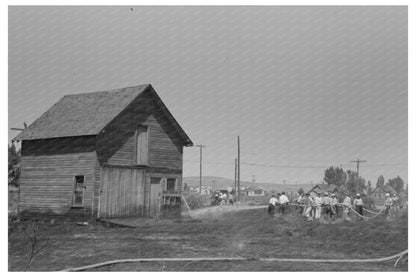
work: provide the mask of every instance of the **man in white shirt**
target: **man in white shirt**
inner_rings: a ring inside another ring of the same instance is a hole
[[[388,215],[389,215],[390,208],[392,207],[393,203],[393,199],[391,198],[389,193],[386,193],[385,208],[385,214]]]
[[[289,201],[288,197],[285,195],[285,191],[284,193],[283,191],[279,198],[280,207],[280,211],[283,215],[288,205]]]
[[[303,201],[304,195],[303,193],[300,193],[297,199],[297,204],[302,205]],[[301,213],[299,214],[303,214],[303,210],[304,210],[302,206],[296,206],[296,210],[297,210]]]
[[[305,212],[304,211],[304,215],[309,219],[307,220],[313,220],[312,209],[315,204],[314,201],[313,197],[308,193],[306,194],[307,200],[306,206],[307,205]]]
[[[348,193],[345,193],[346,196],[345,197],[343,201],[343,207],[344,215],[344,219],[347,221],[351,221],[350,217],[349,216],[349,210],[351,207],[351,198],[350,198]]]
[[[398,196],[396,196],[398,195],[394,193],[392,199],[393,203],[393,207],[392,205],[393,210],[397,210],[399,209],[400,201]]]
[[[315,199],[316,209],[315,214],[315,218],[318,219],[321,217],[322,211],[322,206],[323,200],[320,193],[318,193]]]
[[[275,196],[276,195],[272,195],[272,197],[269,202],[268,207],[268,211],[269,215],[274,215],[275,209],[276,205],[277,207],[278,201]]]
[[[361,221],[363,219],[362,215],[363,217],[363,201],[360,195],[361,194],[357,194],[356,198],[354,199],[353,204],[357,213],[361,215],[360,217]]]

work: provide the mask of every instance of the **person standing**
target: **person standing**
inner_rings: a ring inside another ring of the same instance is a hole
[[[312,196],[308,193],[306,194],[307,200],[306,206],[307,204],[307,206],[305,210],[304,216],[308,218],[308,220],[313,220],[313,218],[311,214],[312,210],[313,205],[314,207],[314,202]]]
[[[269,201],[268,207],[268,211],[269,215],[273,216],[275,211],[275,209],[277,205],[278,201],[275,196],[276,195],[272,195],[271,199]]]
[[[233,205],[234,204],[234,200],[233,193],[231,192],[229,192],[228,197],[228,201],[230,205]]]
[[[328,193],[326,192],[325,192],[323,197],[322,202],[323,211],[326,217],[331,217],[331,198],[330,198]]]
[[[282,192],[282,193],[279,198],[280,210],[280,211],[283,215],[285,211],[286,210],[289,203],[289,199],[288,198],[285,194],[285,192]]]
[[[336,194],[332,194],[331,196],[331,200],[330,204],[331,208],[331,213],[332,217],[337,217],[338,215],[337,209],[338,201],[336,197]]]
[[[358,195],[357,193],[356,197],[353,202],[354,207],[358,214],[361,215],[360,218],[362,221],[363,219],[363,201],[359,193]]]
[[[396,193],[394,193],[392,198],[393,206],[392,204],[393,210],[397,211],[399,208],[399,198]]]
[[[349,214],[351,206],[351,198],[350,198],[348,193],[345,193],[346,196],[345,197],[343,201],[343,207],[344,219],[347,221],[351,221]]]
[[[298,197],[296,202],[297,202],[298,205],[302,205],[304,201],[303,202],[304,194],[305,193],[301,192]],[[304,210],[302,206],[296,206],[296,209],[300,211],[298,212],[301,214],[303,214],[303,210]]]
[[[388,217],[390,213],[390,208],[391,208],[393,204],[393,200],[389,193],[386,193],[386,198],[385,203],[384,207],[385,205],[385,213]]]
[[[319,192],[315,198],[316,209],[315,212],[315,218],[318,219],[321,217],[322,213],[322,206],[323,200],[320,193]]]

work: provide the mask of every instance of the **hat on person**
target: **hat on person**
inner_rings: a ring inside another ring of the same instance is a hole
[[[385,196],[388,197],[391,195],[388,193],[387,192]]]
[[[361,194],[357,194],[358,198],[360,195]]]
[[[331,194],[331,197],[335,197],[337,195],[335,194]]]
[[[324,195],[327,196],[328,196],[328,193],[326,191]]]
[[[306,193],[306,195],[310,195],[310,193]]]

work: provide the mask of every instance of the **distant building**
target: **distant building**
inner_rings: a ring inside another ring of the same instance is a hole
[[[250,188],[246,190],[246,195],[249,196],[262,196],[266,195],[266,190],[261,187],[257,186],[256,187]]]
[[[316,184],[312,189],[306,192],[306,193],[310,193],[313,196],[317,196],[318,192],[319,193],[322,195],[326,192],[330,194],[335,194],[339,192],[338,188],[336,185],[332,184]]]
[[[386,198],[385,194],[388,193],[391,195],[392,195],[395,193],[397,193],[391,186],[387,185],[377,185],[375,189],[370,193],[370,198],[371,196],[374,200],[375,205],[383,205],[385,202]]]

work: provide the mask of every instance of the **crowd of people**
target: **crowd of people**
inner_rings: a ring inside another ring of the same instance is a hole
[[[342,216],[346,221],[350,221],[350,213],[352,208],[361,220],[364,218],[363,209],[364,211],[364,204],[362,196],[358,193],[353,200],[349,194],[345,192],[345,196],[342,202],[339,201],[337,195],[325,192],[323,196],[319,193],[314,196],[309,193],[301,193],[296,200],[291,203],[284,192],[272,196],[268,205],[268,213],[273,216],[275,213],[284,214],[290,204],[295,206],[295,211],[310,220],[318,220],[323,216],[330,220]],[[386,193],[386,199],[384,205],[383,212],[387,215],[389,215],[391,209],[398,209],[400,200],[396,194],[392,196],[388,193]]]
[[[223,192],[219,191],[221,192],[215,192],[214,195],[214,204],[217,205],[221,206],[222,205],[233,205],[234,203],[234,196],[232,192],[226,192],[228,193]]]

